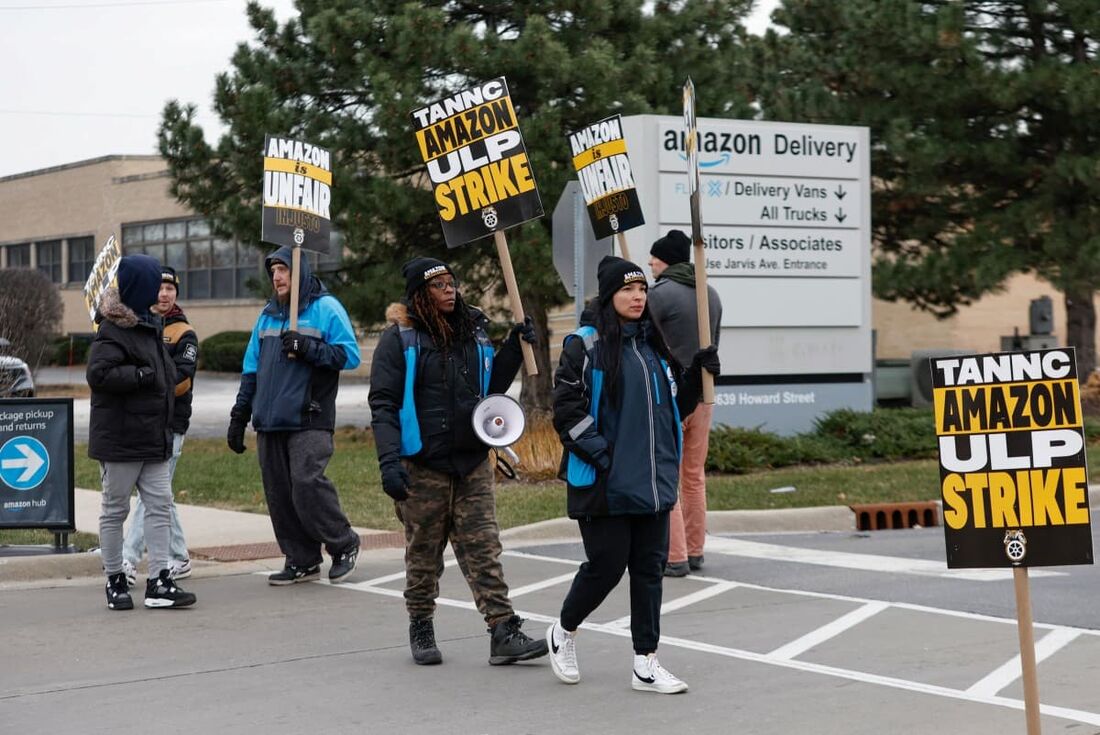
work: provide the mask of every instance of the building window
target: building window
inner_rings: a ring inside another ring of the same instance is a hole
[[[35,243],[37,254],[37,269],[43,272],[54,283],[61,284],[62,272],[62,243],[59,239]]]
[[[175,269],[180,280],[180,298],[187,300],[253,298],[257,295],[248,288],[248,281],[261,275],[262,254],[257,250],[235,241],[222,239],[214,235],[205,219],[123,225],[122,230],[124,251],[129,254],[144,253]]]
[[[6,247],[7,255],[7,268],[29,268],[31,265],[31,252],[29,243],[10,245]]]
[[[94,237],[69,238],[69,283],[84,283],[91,272],[96,255]]]

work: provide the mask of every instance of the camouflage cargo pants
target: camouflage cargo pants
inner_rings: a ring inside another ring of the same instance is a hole
[[[476,606],[489,625],[513,614],[500,561],[501,547],[495,513],[493,465],[487,460],[465,477],[456,477],[405,462],[410,478],[407,500],[395,504],[396,512],[405,529],[406,606],[410,617],[432,617],[439,590],[439,579],[444,571],[443,554],[446,544],[450,542],[461,570],[472,592]]]

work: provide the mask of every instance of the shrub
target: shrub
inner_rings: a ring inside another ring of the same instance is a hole
[[[227,331],[215,334],[207,338],[200,343],[200,368],[205,370],[227,372],[240,373],[244,356],[250,337],[250,331]]]
[[[47,359],[48,364],[58,366],[78,365],[87,363],[87,355],[92,339],[92,335],[73,334],[57,337],[51,342]]]
[[[929,458],[937,456],[937,445],[931,411],[927,409],[880,409],[869,413],[845,410],[831,412],[817,420],[815,431],[791,437],[784,437],[757,429],[748,429],[720,426],[712,429],[706,466],[708,470],[740,474],[755,470],[781,467],[799,464],[812,464]]]
[[[861,412],[845,409],[830,412],[816,422],[816,434],[836,440],[860,457],[892,460],[903,459],[932,458],[937,456],[937,445],[933,415],[930,409],[899,408]]]

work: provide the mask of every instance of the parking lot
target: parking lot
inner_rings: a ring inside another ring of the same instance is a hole
[[[629,604],[623,583],[586,624],[577,641],[582,683],[572,688],[555,680],[545,659],[503,668],[487,666],[488,636],[458,570],[450,567],[443,577],[436,624],[444,666],[417,668],[409,658],[400,551],[377,552],[363,558],[348,585],[316,583],[286,589],[267,587],[255,566],[201,569],[187,587],[200,595],[199,606],[187,611],[112,613],[104,609],[99,583],[2,593],[0,601],[8,662],[0,674],[0,722],[13,733],[37,729],[117,733],[100,715],[118,703],[129,722],[145,710],[171,712],[166,731],[342,732],[366,727],[367,731],[491,733],[635,732],[639,727],[720,733],[1001,733],[1025,731],[1011,577],[1008,571],[949,572],[934,558],[943,536],[938,529],[901,532],[711,537],[705,573],[666,581],[660,655],[663,663],[692,686],[686,695],[660,696],[630,690]],[[1095,686],[1100,667],[1100,630],[1093,624],[1098,576],[1094,567],[1067,567],[1032,571],[1044,733],[1100,733],[1100,699]],[[509,548],[504,561],[513,600],[531,635],[541,635],[558,610],[583,551],[573,542]]]

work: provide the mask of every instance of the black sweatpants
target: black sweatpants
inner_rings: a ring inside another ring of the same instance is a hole
[[[276,538],[288,564],[307,568],[322,562],[321,549],[323,544],[333,557],[359,545],[359,539],[341,508],[336,488],[324,473],[334,448],[332,432],[321,430],[304,430],[277,432],[257,432],[257,448],[266,501]]]
[[[572,632],[596,609],[617,585],[626,569],[630,569],[631,631],[635,654],[644,655],[656,651],[660,635],[660,611],[662,600],[664,566],[668,558],[669,516],[668,511],[652,515],[631,515],[578,519],[587,559],[581,566],[564,601],[561,613],[561,625]]]

